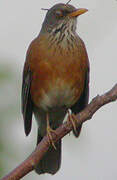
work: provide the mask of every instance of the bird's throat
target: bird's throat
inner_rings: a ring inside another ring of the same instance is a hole
[[[73,21],[69,21],[69,23],[65,23],[65,22],[62,23],[58,26],[54,28],[49,32],[48,41],[50,45],[50,47],[54,45],[63,48],[63,49],[68,47],[69,45],[69,48],[73,48],[74,44],[76,44],[76,42],[77,36],[75,30],[76,32],[76,23],[72,20]]]

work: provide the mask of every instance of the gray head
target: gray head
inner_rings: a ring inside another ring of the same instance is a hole
[[[41,32],[46,32],[51,33],[51,32],[55,34],[60,31],[65,32],[63,31],[69,30],[74,32],[76,28],[76,25],[77,17],[82,14],[86,12],[88,10],[86,9],[82,9],[84,8],[77,9],[73,6],[69,4],[65,4],[59,3],[61,4],[57,4],[53,6],[53,7],[49,9],[46,15],[45,19],[43,23]]]

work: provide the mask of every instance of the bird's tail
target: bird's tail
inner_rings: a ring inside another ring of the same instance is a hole
[[[61,162],[61,140],[59,140],[56,144],[55,142],[56,149],[52,146],[50,146],[50,147],[43,157],[37,165],[35,169],[36,173],[40,174],[47,173],[54,174],[59,170]],[[38,133],[38,137],[37,144],[42,140],[42,138]]]

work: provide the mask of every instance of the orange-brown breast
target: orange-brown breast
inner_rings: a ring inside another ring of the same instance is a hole
[[[28,64],[30,69],[32,73],[31,94],[34,104],[45,109],[48,107],[59,106],[64,106],[64,105],[68,107],[72,106],[79,98],[82,92],[84,87],[85,73],[88,67],[88,59],[84,44],[83,43],[81,39],[78,39],[78,40],[77,44],[70,48],[62,48],[59,44],[55,47],[53,44],[51,48],[50,44],[42,37],[34,40],[28,50],[26,64]]]

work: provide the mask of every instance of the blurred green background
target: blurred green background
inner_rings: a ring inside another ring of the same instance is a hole
[[[19,80],[19,73],[17,73],[14,71],[14,67],[13,67],[9,65],[5,65],[1,63],[0,68],[0,100],[1,98],[0,105],[0,175],[3,174],[5,174],[5,167],[8,171],[9,165],[9,163],[6,163],[7,161],[11,163],[13,161],[9,160],[13,158],[17,159],[16,154],[17,153],[13,152],[13,148],[12,148],[14,143],[10,137],[11,137],[13,129],[12,128],[13,124],[15,124],[19,117],[20,113],[20,97]]]
[[[12,150],[7,143],[7,148],[5,142],[6,142],[8,137],[5,136],[6,132],[5,134],[6,129],[8,134],[8,132],[10,133],[9,128],[10,124],[9,119],[10,119],[12,125],[13,118],[14,119],[17,117],[18,113],[18,102],[16,97],[16,95],[14,99],[12,96],[12,92],[9,92],[9,89],[13,89],[11,90],[15,93],[14,89],[17,89],[17,82],[15,78],[15,83],[14,80],[14,76],[16,79],[16,75],[17,75],[14,71],[13,73],[13,68],[5,65],[1,65],[0,68],[0,95],[1,99],[0,108],[0,119],[1,117],[0,126],[0,158],[1,156],[0,163],[0,174],[4,174],[5,173],[4,168],[7,164],[4,162],[4,158],[9,158],[9,153],[12,153]],[[7,128],[5,127],[8,126]],[[10,136],[10,134],[8,135]]]

